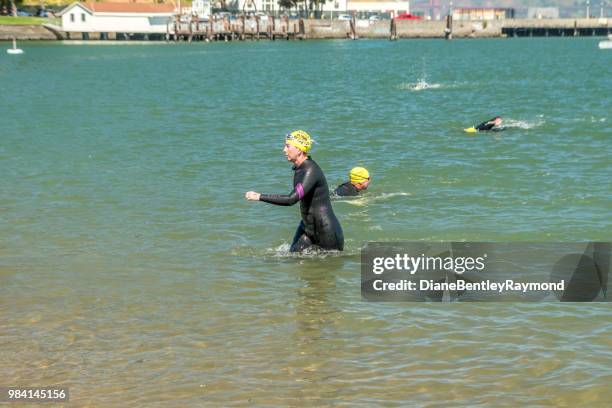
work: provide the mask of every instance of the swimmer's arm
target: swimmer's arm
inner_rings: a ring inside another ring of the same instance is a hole
[[[250,191],[245,194],[245,198],[250,201],[262,201],[278,205],[289,206],[295,204],[300,199],[294,189],[293,192],[288,195],[270,194],[263,194],[252,191]]]
[[[475,126],[475,129],[480,130],[486,130],[487,126],[490,122],[491,121],[485,121],[487,122],[483,122]]]
[[[491,130],[495,125],[495,118],[492,118],[492,119],[485,122],[483,122],[476,126],[474,127],[478,130]]]
[[[316,174],[312,171],[307,171],[301,178],[297,180],[295,187],[290,194],[286,195],[268,194],[261,194],[258,200],[277,205],[286,206],[290,206],[295,204],[301,200],[304,196],[308,194],[315,185],[317,180]]]
[[[286,206],[290,206],[296,204],[300,199],[298,192],[294,189],[291,193],[287,195],[275,194],[260,194],[259,200],[269,203],[277,205]]]

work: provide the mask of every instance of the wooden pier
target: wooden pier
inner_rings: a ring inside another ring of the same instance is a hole
[[[172,24],[167,27],[166,39],[177,42],[182,41],[190,42],[195,41],[237,41],[266,39],[272,41],[276,40],[305,39],[305,25],[303,20],[291,20],[287,17],[276,18],[271,15],[264,19],[258,16],[248,18],[243,15],[232,21],[227,17],[217,20],[212,19],[203,23],[195,16],[176,16]]]

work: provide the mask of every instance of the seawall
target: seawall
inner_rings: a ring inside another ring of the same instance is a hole
[[[19,41],[28,40],[57,40],[58,36],[48,29],[40,25],[0,25],[0,40],[11,40],[14,38]]]
[[[380,38],[390,38],[393,31],[395,38],[446,38],[447,26],[445,21],[396,21],[394,26],[390,20],[370,21],[364,20],[349,21],[304,19],[302,26],[298,20],[282,21],[276,18],[275,25],[277,31],[279,27],[292,34],[291,38],[310,39]],[[602,18],[598,19],[513,19],[489,21],[455,20],[452,25],[452,38],[493,38],[511,36],[582,36],[605,35],[612,32],[610,25],[612,19]],[[0,40],[10,40],[14,37],[18,40],[54,40],[67,38],[73,40],[99,40],[109,39],[116,40],[143,39],[136,33],[101,33],[95,32],[87,33],[73,32],[66,35],[58,26],[8,25],[0,25]],[[247,20],[243,29],[240,22],[218,22],[208,25],[211,31],[205,32],[201,29],[197,32],[185,28],[181,29],[177,38],[182,39],[192,38],[196,40],[205,38],[212,39],[265,38],[272,37],[265,20],[260,21],[257,35],[254,22]],[[146,35],[144,39],[166,39],[166,32],[153,35]]]

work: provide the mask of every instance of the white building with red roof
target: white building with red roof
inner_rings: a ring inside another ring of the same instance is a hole
[[[166,33],[168,25],[171,21],[176,7],[169,3],[103,3],[73,3],[60,12],[64,32],[74,32],[89,33],[98,32],[103,33],[114,32],[137,33]]]

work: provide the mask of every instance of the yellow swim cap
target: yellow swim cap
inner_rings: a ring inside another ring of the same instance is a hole
[[[362,167],[354,167],[354,168],[350,170],[349,174],[350,182],[353,183],[362,183],[369,179],[370,177],[368,170]]]
[[[311,149],[313,143],[312,139],[308,133],[302,130],[295,130],[286,136],[285,142],[293,146],[306,153]]]

